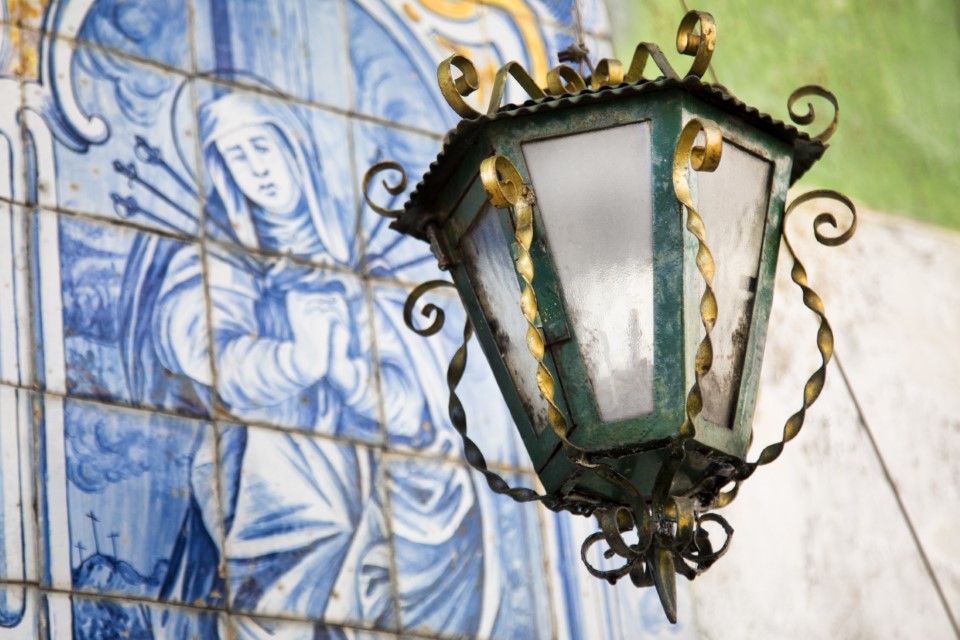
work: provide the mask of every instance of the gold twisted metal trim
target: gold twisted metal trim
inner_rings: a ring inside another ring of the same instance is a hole
[[[574,68],[562,64],[550,70],[546,75],[546,92],[518,62],[510,61],[497,71],[486,115],[493,115],[501,108],[508,78],[512,76],[531,99],[540,100],[548,95],[561,96],[585,90],[588,83]],[[642,81],[648,59],[652,58],[664,78],[681,79],[656,44],[644,42],[637,46],[629,67],[626,72],[621,61],[614,58],[603,58],[593,70],[589,84],[593,90],[619,85],[624,82],[633,84]],[[481,112],[468,105],[464,99],[479,89],[479,75],[474,64],[462,54],[454,54],[441,62],[437,71],[438,82],[444,99],[457,114],[466,119],[475,119],[481,116]],[[687,76],[702,77],[709,66],[716,44],[716,27],[712,14],[700,11],[689,11],[682,20],[677,32],[677,48],[680,53],[695,57]],[[454,69],[461,74],[454,77]],[[694,32],[699,24],[699,33]]]
[[[632,84],[640,81],[644,79],[643,75],[648,59],[652,59],[661,72],[662,75],[666,78],[679,80],[679,76],[667,60],[659,46],[655,44],[646,42],[640,42],[636,48],[629,69],[626,74],[625,81]]]
[[[494,79],[494,83],[487,114],[492,115],[498,111],[502,103],[508,77],[512,76],[531,99],[537,100],[547,97],[544,92],[523,67],[519,62],[510,61],[498,70]]]
[[[527,321],[526,345],[537,362],[537,383],[542,396],[548,405],[549,422],[552,429],[566,446],[579,449],[569,441],[567,420],[555,401],[555,382],[551,373],[544,364],[545,342],[539,323],[537,298],[533,287],[534,265],[529,252],[533,239],[533,191],[527,187],[515,166],[504,156],[498,154],[483,160],[480,169],[481,181],[490,198],[492,204],[498,208],[513,207],[515,215],[515,240],[517,248],[515,267],[522,280],[522,288],[520,302],[522,311]]]
[[[705,289],[701,299],[700,312],[705,334],[697,349],[695,359],[695,380],[688,394],[686,406],[686,417],[680,431],[681,438],[691,438],[695,432],[694,419],[702,411],[703,403],[700,385],[702,377],[707,373],[712,365],[713,353],[711,334],[717,319],[717,304],[712,284],[715,273],[715,263],[707,242],[704,223],[695,206],[687,177],[688,165],[696,171],[714,171],[718,166],[722,151],[722,133],[716,124],[708,120],[693,119],[686,124],[681,133],[675,152],[673,166],[673,181],[676,198],[687,210],[687,228],[698,240],[696,263],[705,284]],[[696,145],[696,140],[702,131],[705,140],[702,146]]]
[[[796,89],[790,96],[787,103],[789,116],[794,123],[801,125],[810,125],[817,117],[812,103],[807,102],[807,113],[799,114],[794,111],[794,104],[803,97],[816,96],[826,99],[834,108],[833,116],[830,124],[819,134],[811,138],[824,144],[832,137],[838,127],[839,119],[839,104],[835,95],[828,90],[818,85],[808,85]]]
[[[596,89],[619,85],[624,81],[624,72],[622,63],[618,59],[603,58],[596,66],[591,76],[591,88]]]
[[[570,93],[575,93],[586,89],[586,83],[579,73],[568,65],[562,64],[548,71],[547,78],[547,90],[551,95],[558,96]]]
[[[856,208],[851,200],[838,192],[830,190],[815,190],[797,197],[785,210],[782,236],[793,261],[791,277],[802,291],[804,304],[819,317],[820,325],[817,334],[817,345],[821,358],[821,365],[809,378],[804,386],[802,406],[785,424],[781,441],[763,448],[753,467],[768,464],[778,458],[786,443],[797,436],[803,425],[806,412],[819,396],[824,386],[827,366],[833,355],[833,333],[820,297],[808,284],[807,273],[794,248],[787,232],[787,222],[791,214],[800,206],[812,200],[827,199],[839,202],[849,210],[852,216],[849,228],[834,237],[824,235],[819,229],[824,225],[829,225],[836,229],[839,225],[834,215],[830,213],[821,213],[815,217],[813,224],[815,237],[819,243],[830,247],[842,245],[854,235],[857,224]]]
[[[437,71],[438,83],[444,98],[454,111],[463,118],[471,119],[478,118],[481,114],[466,103],[463,99],[479,89],[479,75],[475,66],[466,56],[455,54],[440,62]],[[459,70],[461,75],[455,78],[453,76],[453,68]]]
[[[533,489],[522,487],[511,487],[501,476],[490,470],[480,449],[467,433],[466,414],[462,402],[456,392],[467,365],[467,346],[473,334],[472,325],[468,317],[464,324],[462,341],[452,357],[448,366],[446,375],[449,394],[448,413],[452,425],[461,437],[465,457],[470,465],[484,476],[490,488],[496,493],[508,496],[518,502],[540,501],[548,508],[556,511],[567,510],[580,515],[591,515],[595,509],[595,505],[587,502],[567,500],[556,496],[539,494]],[[431,325],[423,329],[417,328],[413,321],[413,311],[422,296],[435,289],[443,287],[456,288],[450,281],[434,280],[422,284],[411,291],[404,305],[404,320],[409,329],[422,336],[432,336],[441,329],[445,321],[445,315],[440,307],[428,303],[421,313],[426,317],[434,316]]]
[[[696,57],[686,75],[700,77],[707,71],[716,45],[716,28],[713,16],[708,12],[692,10],[683,17],[678,29],[676,44],[679,53]],[[700,34],[694,33],[694,28],[700,24]]]
[[[814,236],[821,245],[832,247],[839,246],[847,242],[855,233],[858,219],[855,204],[844,195],[832,190],[815,190],[799,196],[790,203],[785,212],[782,236],[793,261],[790,278],[801,288],[804,305],[816,314],[820,321],[817,333],[817,347],[821,357],[821,365],[808,379],[804,386],[802,407],[789,417],[784,426],[781,440],[764,448],[756,461],[748,464],[733,488],[720,494],[714,504],[714,508],[721,508],[728,505],[737,497],[741,484],[760,466],[771,463],[780,456],[786,444],[797,436],[802,429],[807,411],[819,397],[825,384],[826,368],[833,355],[833,333],[821,298],[809,285],[806,271],[789,238],[787,222],[791,214],[800,206],[813,200],[826,199],[840,202],[852,214],[848,229],[834,236],[825,235],[820,229],[825,225],[840,228],[836,218],[832,213],[821,213],[815,217],[813,222]]]
[[[362,188],[365,201],[376,213],[387,218],[395,219],[402,213],[403,209],[388,209],[377,204],[372,201],[369,194],[370,185],[377,174],[386,171],[394,171],[400,174],[400,181],[394,185],[388,184],[386,180],[381,181],[384,187],[392,196],[400,195],[407,188],[407,175],[402,165],[394,161],[382,161],[374,164],[366,172],[363,179]]]

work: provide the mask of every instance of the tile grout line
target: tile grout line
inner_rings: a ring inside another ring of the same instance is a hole
[[[212,415],[209,424],[213,439],[213,460],[214,476],[212,489],[217,519],[215,532],[209,532],[218,545],[217,574],[223,581],[223,606],[228,611],[232,601],[233,589],[227,557],[225,506],[223,501],[225,497],[222,463],[224,451],[223,438],[225,430],[217,415],[218,372],[215,360],[216,356],[208,254],[207,250],[206,197],[203,177],[203,154],[199,120],[199,106],[196,77],[198,56],[197,47],[196,6],[194,0],[188,0],[188,31],[190,42],[191,77],[187,80],[190,84],[190,109],[191,125],[194,135],[193,145],[195,170],[193,179],[197,196],[194,202],[197,211],[198,231],[197,243],[207,340],[207,357],[211,386],[209,395]],[[227,624],[227,635],[230,640],[234,637],[233,625]],[[194,494],[192,470],[188,479],[190,493]],[[205,436],[201,435],[201,444]]]
[[[356,218],[357,264],[361,277],[361,285],[365,304],[369,314],[367,320],[370,340],[371,378],[368,382],[376,396],[381,449],[378,454],[374,493],[379,493],[388,552],[388,571],[390,586],[390,600],[393,613],[388,623],[390,628],[399,635],[402,631],[401,606],[392,501],[388,469],[389,460],[385,452],[389,445],[389,428],[387,424],[382,373],[376,327],[376,307],[373,291],[373,284],[367,274],[367,250],[364,226],[364,194],[359,193],[357,123],[351,118],[346,124],[352,189]],[[337,4],[343,38],[344,56],[347,66],[348,78],[352,72],[350,48],[353,35],[350,31],[348,11],[344,0],[338,0]],[[352,112],[357,110],[357,84],[347,81],[347,105]]]
[[[21,517],[27,517],[24,511],[28,511],[33,518],[33,532],[38,536],[33,560],[35,577],[39,581],[47,572],[48,556],[44,548],[49,539],[45,534],[49,527],[46,521],[41,529],[41,504],[46,511],[46,488],[41,481],[44,446],[40,426],[45,424],[45,418],[42,422],[36,418],[44,415],[44,408],[38,395],[27,389],[30,410],[30,468],[33,497],[27,510],[21,509]],[[33,218],[35,209],[28,206],[21,206],[22,219],[20,232],[24,234],[26,257],[26,279],[29,320],[25,329],[28,333],[31,352],[26,357],[27,377],[23,373],[24,364],[20,362],[19,381],[29,378],[31,386],[37,383],[37,345],[41,344],[38,321],[41,316],[36,306],[38,302],[35,295],[40,266],[34,263],[34,258],[39,252],[32,231],[36,223]],[[19,119],[21,148],[20,169],[17,176],[24,201],[28,202],[37,199],[28,193],[29,183],[27,176],[29,155],[27,149],[31,141],[24,117],[28,106],[25,76],[21,73],[18,78],[20,93]],[[23,72],[25,41],[21,30],[17,63]],[[25,568],[25,576],[30,574],[29,568]],[[16,193],[16,184],[12,192]]]
[[[3,380],[0,386],[17,389],[33,394],[41,398],[45,396],[90,405],[100,405],[114,411],[129,412],[146,416],[157,416],[187,422],[199,422],[211,425],[215,423],[248,427],[285,435],[291,435],[332,442],[346,446],[356,446],[379,451],[386,456],[405,459],[419,459],[442,463],[465,465],[469,468],[469,463],[457,453],[442,455],[411,451],[381,443],[315,432],[308,430],[252,421],[232,420],[228,416],[206,417],[193,414],[180,414],[168,409],[117,404],[103,399],[83,397],[21,385],[13,384]],[[497,462],[488,462],[491,469],[504,473],[535,474],[535,470],[530,467],[513,466]]]
[[[858,417],[888,485],[891,491],[907,527],[916,549],[935,589],[941,604],[957,638],[960,638],[960,626],[951,609],[943,589],[898,489],[895,481],[880,450],[864,411],[854,390],[837,352],[835,350],[834,358],[841,377],[857,411]]]
[[[210,72],[200,72],[195,69],[185,69],[168,64],[156,59],[146,58],[112,47],[106,47],[94,41],[73,39],[30,28],[16,27],[23,31],[68,44],[78,49],[88,49],[120,58],[170,74],[193,80],[199,80],[296,104],[302,106],[387,126],[441,141],[447,132],[423,129],[409,124],[389,120],[373,115],[305,98],[280,90],[274,90],[240,80],[219,77]]]
[[[263,260],[287,261],[297,265],[317,270],[351,275],[374,284],[393,286],[410,290],[423,283],[419,280],[411,280],[401,277],[387,277],[374,275],[353,268],[314,260],[307,256],[283,253],[262,249],[252,249],[211,238],[205,238],[203,243],[221,248],[228,252],[249,254]],[[201,241],[200,237],[159,229],[128,220],[107,217],[101,214],[92,213],[61,206],[49,207],[35,203],[28,205],[17,202],[9,202],[12,206],[30,210],[40,214],[62,215],[94,225],[116,227],[135,233],[155,235],[187,244],[198,245]],[[431,295],[449,298],[457,298],[457,294],[443,290],[435,290]]]
[[[221,615],[227,618],[246,618],[327,627],[340,628],[373,633],[405,640],[409,638],[428,640],[436,640],[438,636],[423,635],[379,629],[371,626],[365,626],[348,622],[329,622],[322,619],[310,618],[301,618],[280,614],[260,613],[252,611],[233,611],[225,608],[209,607],[186,602],[153,600],[140,596],[126,594],[79,590],[66,590],[42,585],[36,582],[25,582],[0,579],[0,587],[12,588],[20,587],[36,591],[40,594],[54,594],[83,600],[94,601],[100,600],[131,605],[139,605],[164,609],[179,609],[209,615]]]

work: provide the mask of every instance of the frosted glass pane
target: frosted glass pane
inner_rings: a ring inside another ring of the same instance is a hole
[[[646,122],[525,144],[523,148],[546,233],[547,244],[553,254],[571,322],[604,422],[632,418],[653,412],[654,330],[651,164],[650,125]]]
[[[719,168],[714,173],[698,173],[698,208],[704,220],[708,242],[716,263],[714,289],[718,303],[718,319],[711,336],[714,349],[712,370],[701,380],[704,402],[703,417],[718,425],[733,427],[756,288],[765,218],[768,208],[770,163],[730,143],[725,141]]]
[[[520,289],[509,247],[510,240],[505,238],[495,209],[489,203],[460,242],[460,250],[468,275],[487,319],[497,318],[497,323],[491,321],[491,328],[507,368],[520,394],[521,401],[538,435],[548,424],[548,405],[540,393],[536,378],[537,364],[526,344],[527,322],[520,308]]]

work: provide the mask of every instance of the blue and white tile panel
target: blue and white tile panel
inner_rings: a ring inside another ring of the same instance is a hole
[[[401,161],[414,183],[439,149],[441,134],[456,121],[435,87],[435,64],[455,51],[471,56],[487,81],[499,65],[515,58],[540,77],[570,40],[571,3],[367,0],[19,0],[0,9],[0,357],[0,636],[16,638],[515,638],[635,638],[639,619],[651,634],[661,629],[659,616],[646,617],[648,594],[596,584],[579,566],[576,527],[592,527],[496,496],[462,461],[459,438],[446,415],[445,368],[461,337],[463,314],[455,297],[436,297],[450,323],[429,341],[412,334],[402,323],[402,304],[412,285],[441,275],[424,245],[396,237],[364,203],[358,189],[365,167],[383,158]],[[529,463],[480,352],[474,346],[461,390],[471,434],[509,482],[536,487]],[[609,53],[605,12],[599,3],[587,2],[584,19],[598,57]]]

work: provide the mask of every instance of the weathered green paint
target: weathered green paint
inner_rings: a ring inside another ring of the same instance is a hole
[[[840,126],[831,141],[830,162],[811,171],[803,185],[836,189],[871,207],[960,230],[960,209],[953,204],[960,189],[960,130],[955,119],[960,107],[960,4],[953,0],[916,0],[909,2],[878,2],[874,0],[764,0],[699,0],[685,3],[691,8],[712,12],[717,22],[717,47],[711,63],[718,79],[740,98],[781,119],[787,119],[786,99],[795,88],[810,83],[823,85],[837,95],[841,108]],[[689,67],[690,58],[677,54],[673,43],[677,27],[685,11],[682,1],[640,2],[633,0],[607,0],[616,55],[622,60],[629,60],[638,41],[657,42],[680,73]],[[814,99],[818,114],[828,119],[832,107]],[[819,131],[816,123],[808,128],[813,134]]]
[[[732,429],[711,423],[699,417],[696,422],[699,441],[715,449],[743,459],[749,445],[764,345],[773,295],[774,280],[780,243],[786,194],[788,188],[792,161],[792,149],[780,141],[751,127],[745,126],[738,120],[688,96],[684,102],[685,119],[696,117],[715,121],[724,133],[724,145],[735,144],[772,164],[770,191],[758,269],[757,289],[754,300],[749,337],[746,348],[739,394]],[[696,267],[697,244],[695,240],[686,244],[685,299],[688,326],[687,337],[688,386],[693,384],[693,360],[700,337],[699,298],[701,294],[701,277]],[[710,239],[711,223],[709,217],[704,217],[708,244]],[[689,176],[692,184],[696,184],[698,172],[690,171]]]
[[[498,152],[511,160],[529,184],[530,178],[523,153],[524,142],[645,121],[650,123],[653,179],[655,332],[654,341],[654,412],[648,416],[610,423],[602,422],[575,335],[568,320],[562,290],[545,235],[540,209],[535,206],[533,258],[535,268],[534,285],[548,347],[544,362],[557,381],[556,401],[567,416],[573,442],[599,457],[609,455],[607,462],[628,476],[640,490],[649,493],[664,453],[662,447],[674,436],[683,421],[687,391],[692,383],[692,355],[699,341],[699,276],[694,263],[696,247],[691,241],[672,183],[672,158],[684,119],[695,116],[717,121],[728,140],[774,163],[773,190],[766,219],[756,298],[734,429],[698,421],[697,442],[674,483],[675,493],[690,492],[695,484],[744,458],[748,443],[779,243],[785,195],[791,172],[792,147],[677,88],[563,109],[489,122],[432,203],[436,211],[444,211],[441,235],[454,263],[453,275],[479,339],[546,490],[555,491],[582,469],[570,462],[560,448],[556,435],[548,428],[537,431],[524,408],[504,361],[494,329],[484,314],[458,250],[459,243],[488,204],[478,177],[480,160]],[[576,485],[581,492],[618,500],[613,488],[587,472]],[[515,251],[511,212],[496,210],[506,246]],[[596,185],[603,189],[629,189],[631,185]],[[724,482],[720,479],[706,491],[714,491]]]

